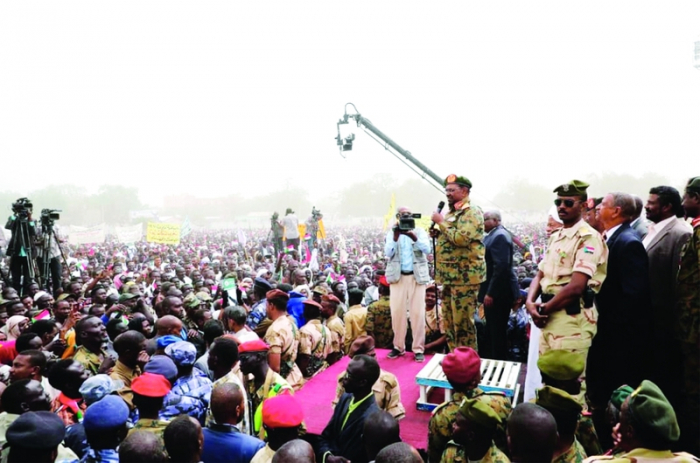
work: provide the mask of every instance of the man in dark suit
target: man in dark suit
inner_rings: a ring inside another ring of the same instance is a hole
[[[654,336],[650,341],[654,345],[651,378],[662,390],[671,403],[677,407],[681,383],[681,354],[680,345],[674,334],[677,321],[675,309],[677,298],[676,292],[681,250],[691,235],[691,229],[677,218],[682,216],[681,196],[675,188],[668,186],[660,186],[651,189],[645,208],[650,223],[647,234],[643,241],[649,260],[649,275],[652,315],[654,322]]]
[[[645,346],[650,346],[649,338],[651,322],[650,311],[648,258],[641,240],[628,223],[635,212],[635,202],[631,195],[623,193],[608,193],[598,207],[598,215],[605,228],[604,237],[607,241],[609,252],[607,275],[595,300],[599,315],[596,335],[589,350],[586,370],[588,389],[587,394],[594,408],[594,422],[603,448],[610,448],[610,426],[605,417],[605,409],[612,392],[624,383],[636,388],[645,376],[645,364],[650,363]]]
[[[379,409],[376,403],[372,389],[380,374],[380,368],[375,358],[365,355],[355,355],[347,368],[343,383],[346,393],[342,395],[329,422],[318,440],[317,447],[318,460],[327,463],[366,463],[368,459],[366,454],[362,436],[365,420]]]
[[[489,211],[484,214],[484,226],[486,234],[484,240],[487,271],[486,281],[480,285],[478,300],[483,303],[486,319],[487,342],[485,346],[480,346],[480,355],[484,358],[503,360],[507,360],[507,339],[506,335],[510,311],[516,296],[517,280],[513,271],[513,243],[510,235],[501,224],[501,216],[499,211]]]

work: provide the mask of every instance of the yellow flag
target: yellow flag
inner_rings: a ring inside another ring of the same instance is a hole
[[[318,224],[319,225],[317,234],[317,238],[320,239],[324,239],[326,238],[326,234],[324,224],[322,219],[319,219]]]
[[[391,198],[389,209],[387,213],[384,218],[383,232],[384,231],[386,231],[388,227],[390,222],[395,215],[396,211],[395,197],[395,193],[392,193]]]

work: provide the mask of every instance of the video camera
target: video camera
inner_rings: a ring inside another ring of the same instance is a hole
[[[318,220],[320,219],[322,215],[320,210],[319,210],[314,207],[316,206],[312,207],[312,215],[313,219]]]
[[[47,209],[42,209],[41,216],[41,224],[45,227],[49,226],[53,226],[55,220],[59,220],[60,216],[59,212],[63,212],[61,210]]]
[[[29,214],[33,208],[33,204],[28,198],[24,197],[25,198],[19,198],[16,202],[12,203],[12,210],[15,215],[22,219],[27,219]]]
[[[403,216],[399,216],[398,227],[398,231],[409,231],[415,229],[415,219],[421,219],[421,213],[414,213],[409,215]]]

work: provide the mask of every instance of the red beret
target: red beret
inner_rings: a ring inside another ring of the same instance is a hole
[[[131,388],[133,392],[146,397],[165,397],[170,392],[171,388],[170,382],[162,375],[151,373],[143,373],[132,381]]]
[[[238,346],[238,351],[239,353],[268,351],[269,347],[263,340],[257,339],[258,340],[250,341],[243,343]]]
[[[301,302],[305,305],[308,305],[316,307],[319,309],[323,308],[322,307],[321,304],[318,303],[312,299],[306,299]]]
[[[334,302],[335,303],[340,304],[340,300],[334,295],[333,294],[330,294],[322,296],[322,301],[330,302]]]
[[[266,298],[269,299],[282,298],[286,300],[290,299],[289,298],[289,295],[283,291],[278,289],[274,289],[269,291],[266,293]]]
[[[380,285],[385,287],[389,287],[390,285],[387,280],[385,275],[381,275],[379,282]]]
[[[469,383],[480,376],[481,361],[480,357],[474,349],[467,347],[457,347],[454,351],[446,355],[442,361],[442,368],[445,375],[450,382],[461,385]]]
[[[263,402],[262,411],[262,418],[263,422],[267,427],[274,428],[278,428],[293,427],[301,425],[304,415],[302,408],[296,399],[291,395],[287,393],[286,393],[267,399]]]

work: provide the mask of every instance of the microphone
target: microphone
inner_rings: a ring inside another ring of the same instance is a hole
[[[440,214],[445,205],[445,203],[444,201],[440,201],[437,207],[437,212]],[[431,225],[430,230],[433,230],[436,225],[434,221]]]

